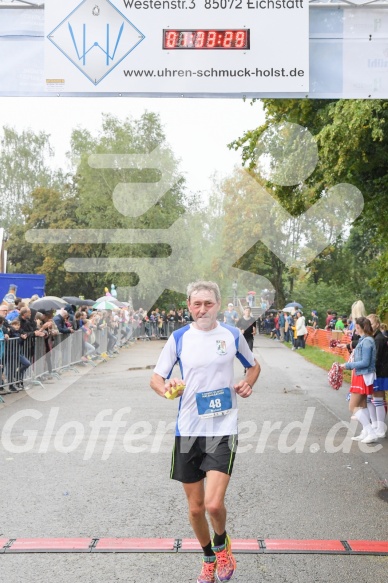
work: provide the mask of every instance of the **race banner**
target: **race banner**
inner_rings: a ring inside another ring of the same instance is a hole
[[[45,0],[45,85],[47,91],[74,93],[80,92],[157,94],[170,93],[212,94],[266,92],[309,92],[309,6],[307,0],[82,0]]]

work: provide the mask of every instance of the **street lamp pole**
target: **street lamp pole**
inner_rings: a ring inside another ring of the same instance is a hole
[[[235,308],[237,305],[237,281],[234,281],[232,285],[233,295],[233,302]]]

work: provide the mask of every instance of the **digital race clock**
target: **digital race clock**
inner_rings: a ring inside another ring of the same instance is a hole
[[[163,29],[163,49],[169,50],[182,49],[220,49],[227,50],[231,49],[242,50],[246,50],[250,48],[250,29],[205,29],[176,30]]]

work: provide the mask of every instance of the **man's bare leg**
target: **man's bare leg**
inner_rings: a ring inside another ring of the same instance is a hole
[[[188,502],[190,523],[199,542],[202,547],[208,545],[211,539],[208,522],[206,518],[204,480],[190,484],[184,483],[183,485]]]

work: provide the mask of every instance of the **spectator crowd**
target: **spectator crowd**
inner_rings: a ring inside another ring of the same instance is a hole
[[[191,321],[191,317],[187,309],[156,309],[147,311],[142,308],[135,310],[126,305],[110,310],[93,309],[89,306],[68,304],[58,310],[37,310],[32,307],[39,296],[24,301],[9,291],[0,305],[0,394],[14,393],[24,389],[26,374],[37,358],[37,344],[40,348],[40,357],[44,357],[45,366],[41,376],[45,382],[52,382],[57,370],[51,357],[53,348],[76,333],[79,340],[76,353],[65,351],[69,359],[82,366],[102,358],[113,358],[122,346],[139,339],[148,340],[168,337],[175,330]],[[388,334],[386,325],[380,321],[376,314],[367,315],[362,301],[353,303],[351,315],[339,315],[335,310],[326,310],[325,331],[342,338],[345,331],[349,341],[341,345],[339,340],[332,340],[339,346],[347,349],[351,357],[344,367],[353,371],[350,393],[350,407],[354,417],[359,420],[363,428],[358,439],[370,444],[386,434],[385,420],[386,406],[385,393],[388,389]],[[251,350],[257,331],[266,334],[275,341],[291,343],[293,350],[305,349],[309,326],[313,333],[320,328],[317,311],[313,309],[307,321],[301,309],[289,310],[267,310],[257,319],[252,316],[252,309],[247,299],[242,316],[231,302],[218,315],[218,320],[241,330]]]

